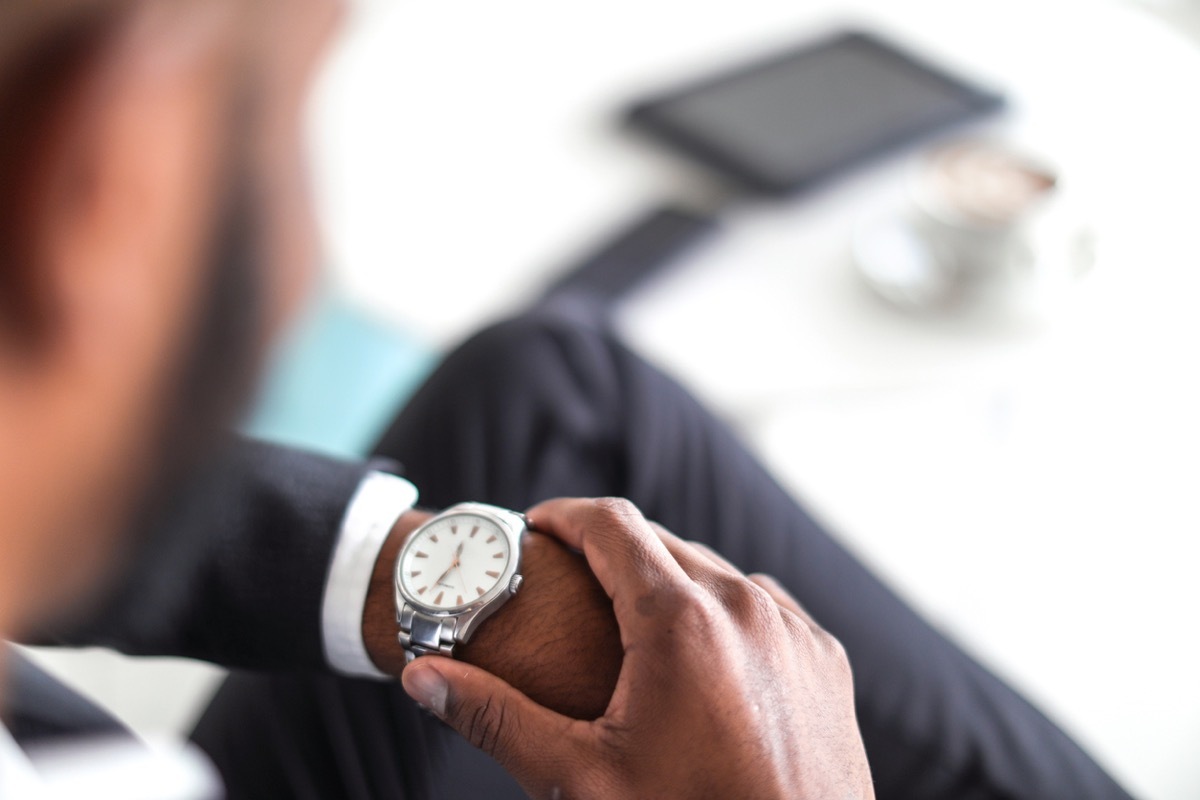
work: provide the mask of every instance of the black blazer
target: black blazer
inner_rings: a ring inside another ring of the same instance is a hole
[[[153,531],[111,593],[70,624],[38,638],[45,643],[106,646],[129,654],[184,656],[231,667],[285,670],[326,670],[322,644],[321,611],[325,583],[344,510],[369,469],[395,470],[390,462],[346,462],[258,442],[241,440],[169,505],[153,523]]]

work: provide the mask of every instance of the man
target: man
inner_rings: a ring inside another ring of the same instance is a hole
[[[563,295],[518,319],[493,327],[459,348],[399,415],[369,464],[342,463],[219,435],[243,401],[265,342],[287,315],[314,259],[297,124],[308,76],[339,11],[333,0],[12,0],[0,12],[0,569],[0,629],[8,636],[208,659],[236,669],[196,728],[195,739],[218,765],[231,797],[564,797],[1126,797],[1122,791],[1053,725],[914,615],[823,532],[710,414],[617,342],[588,299]],[[432,515],[413,509],[415,484],[429,508],[470,499],[528,512],[520,592],[448,658],[430,654],[405,665],[391,573],[404,540]],[[91,705],[10,656],[6,724],[21,746],[120,731]],[[0,728],[0,777],[38,775]],[[615,495],[634,500],[553,500]],[[667,530],[711,546],[686,544]]]

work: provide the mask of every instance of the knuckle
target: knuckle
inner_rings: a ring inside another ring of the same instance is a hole
[[[625,526],[635,521],[642,519],[642,515],[639,509],[630,500],[619,497],[606,497],[595,499],[592,504],[592,512],[597,522],[613,526]]]
[[[847,651],[841,641],[823,629],[815,631],[815,637],[820,646],[821,651],[825,656],[831,667],[839,674],[850,675],[851,665]]]
[[[648,557],[649,544],[644,536],[638,534],[645,522],[640,510],[629,500],[617,497],[607,497],[591,500],[584,513],[583,521],[588,530],[588,535],[608,549],[620,553],[625,557],[640,562]]]
[[[556,796],[562,800],[582,798],[636,798],[640,796],[633,777],[635,773],[629,754],[632,745],[625,742],[618,744],[600,739],[595,740],[593,750],[582,754],[564,773],[563,779],[555,786],[561,793]],[[552,792],[549,797],[556,797]]]
[[[813,631],[806,623],[794,614],[789,612],[785,612],[781,616],[786,627],[796,642],[807,647],[812,643],[813,637]]]
[[[781,617],[795,644],[809,658],[820,658],[824,650],[820,637],[825,634],[822,630],[813,626],[807,621],[789,612],[785,612]]]
[[[671,586],[661,591],[665,605],[671,617],[682,620],[692,619],[699,620],[706,619],[710,613],[710,606],[695,585],[689,584]]]
[[[764,589],[750,581],[738,578],[727,579],[723,594],[730,611],[745,623],[753,625],[758,628],[769,629],[783,624],[778,604]]]
[[[505,741],[515,735],[512,730],[516,718],[506,714],[506,703],[503,699],[491,697],[468,713],[462,728],[463,735],[471,744],[491,756],[495,756],[503,747]]]
[[[698,633],[711,629],[717,621],[717,615],[714,610],[714,604],[696,584],[681,584],[668,586],[655,590],[653,594],[643,598],[642,603],[644,607],[653,605],[653,612],[659,623],[670,630],[683,630],[692,633]]]
[[[780,607],[773,597],[763,588],[749,581],[743,580],[739,582],[744,587],[743,591],[749,595],[747,601],[750,611],[757,616],[781,624]]]
[[[848,662],[848,657],[844,646],[841,641],[831,634],[822,629],[821,634],[821,639],[827,651],[830,655],[834,659]]]
[[[771,574],[763,572],[754,572],[745,576],[765,592],[770,593],[763,584],[778,586],[778,582]]]
[[[675,536],[671,531],[661,524],[652,520],[647,520],[647,523],[651,529],[661,536]]]

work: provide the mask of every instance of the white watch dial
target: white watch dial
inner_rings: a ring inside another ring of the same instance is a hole
[[[501,580],[511,557],[508,537],[498,525],[485,517],[463,512],[439,519],[420,531],[406,544],[404,556],[401,560],[399,579],[406,590],[423,605],[437,610],[453,610],[468,606],[493,589]]]

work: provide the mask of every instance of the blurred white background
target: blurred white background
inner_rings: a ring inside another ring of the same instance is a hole
[[[779,474],[845,541],[936,622],[1034,699],[1140,796],[1168,800],[1200,798],[1200,651],[1193,614],[1199,607],[1200,386],[1194,366],[1200,335],[1200,269],[1196,223],[1200,205],[1200,3],[1102,0],[916,0],[799,4],[774,0],[553,3],[546,0],[437,4],[376,0],[358,6],[322,80],[313,114],[316,175],[336,285],[365,309],[445,347],[484,321],[522,305],[563,263],[638,209],[689,188],[681,169],[618,131],[614,111],[645,90],[850,22],[880,31],[944,64],[1006,90],[1015,112],[992,131],[1053,155],[1087,204],[1102,242],[1097,271],[1070,304],[1039,327],[912,318],[882,306],[855,281],[846,256],[850,230],[864,211],[893,202],[911,159],[892,159],[790,204],[740,208],[714,243],[637,295],[621,316],[628,338],[735,424]],[[38,655],[144,731],[184,729],[221,673],[209,667],[147,662],[92,652]]]

